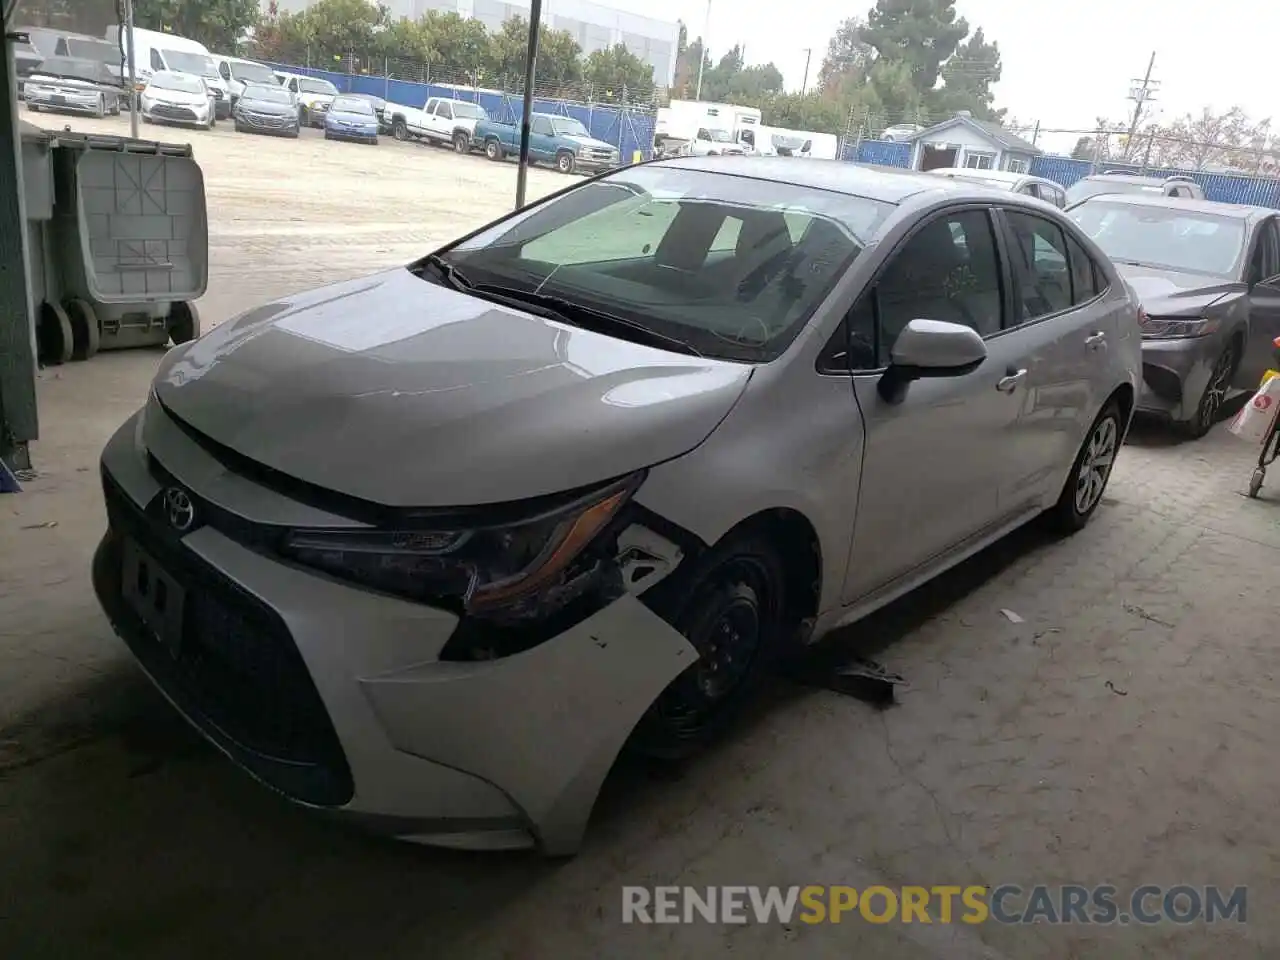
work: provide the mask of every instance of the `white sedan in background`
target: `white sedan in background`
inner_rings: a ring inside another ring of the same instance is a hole
[[[144,122],[151,123],[162,122],[197,126],[209,129],[216,124],[214,97],[202,78],[194,75],[169,71],[158,71],[151,78],[141,94],[141,112]]]

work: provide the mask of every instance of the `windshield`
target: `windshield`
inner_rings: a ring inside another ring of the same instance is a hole
[[[487,120],[488,116],[487,111],[482,107],[476,104],[462,101],[452,101],[454,118],[461,118]]]
[[[732,143],[733,139],[728,132],[720,129],[709,129],[710,139],[715,142],[726,143]]]
[[[298,87],[301,92],[312,93],[332,96],[336,96],[338,92],[336,87],[329,82],[321,79],[307,78],[301,78],[298,82]]]
[[[579,121],[573,118],[558,117],[552,120],[552,125],[554,133],[561,136],[582,137],[590,138],[590,134],[586,127]]]
[[[891,204],[792,184],[663,166],[644,166],[594,181],[515,215],[454,246],[442,256],[470,281],[559,297],[587,308],[619,316],[662,337],[679,339],[702,355],[748,362],[771,360],[798,334],[892,208]]]
[[[230,62],[228,66],[233,78],[244,83],[278,84],[278,81],[271,69],[261,64],[249,62]]]
[[[172,70],[204,77],[217,77],[217,69],[211,57],[203,54],[164,50],[163,54],[165,62]]]
[[[263,101],[284,104],[291,104],[293,99],[291,94],[287,89],[277,86],[267,86],[263,84],[247,85],[241,98],[257,101]]]
[[[111,43],[104,40],[68,38],[67,43],[67,50],[74,57],[89,60],[108,65],[118,66],[122,59],[120,51]]]
[[[337,97],[330,108],[334,112],[345,112],[373,116],[374,112],[372,105],[363,99],[352,97]]]
[[[61,57],[55,57],[44,60],[34,71],[39,74],[69,79],[78,79],[93,82],[100,80],[100,64],[77,59]]]
[[[1094,200],[1074,208],[1069,214],[1112,260],[1184,272],[1204,274],[1234,280],[1245,242],[1244,221],[1201,212],[1129,203]]]
[[[150,80],[150,86],[159,89],[194,94],[201,94],[205,93],[201,80],[197,77],[165,71],[156,73]]]

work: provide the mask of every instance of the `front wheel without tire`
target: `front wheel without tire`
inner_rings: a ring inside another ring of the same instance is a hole
[[[1101,502],[1123,435],[1123,424],[1118,403],[1112,398],[1093,422],[1079,451],[1057,503],[1047,512],[1052,525],[1061,533],[1074,533],[1084,527]]]
[[[658,759],[680,759],[697,751],[732,723],[751,699],[793,633],[787,624],[784,565],[772,543],[757,533],[733,535],[702,556],[687,576],[656,585],[652,608],[690,641],[700,658],[672,682],[650,707],[633,732],[631,747],[638,752]]]

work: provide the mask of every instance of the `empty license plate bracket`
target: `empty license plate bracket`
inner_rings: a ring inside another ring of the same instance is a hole
[[[122,590],[125,600],[146,625],[159,643],[164,644],[176,658],[181,649],[185,591],[153,558],[132,541],[126,541],[123,550],[122,577]]]

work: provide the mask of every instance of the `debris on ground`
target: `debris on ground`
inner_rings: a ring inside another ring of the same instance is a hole
[[[19,529],[25,530],[46,529],[55,527],[59,524],[56,520],[52,520],[39,523],[24,525]]]
[[[1024,618],[1014,611],[1006,608],[1000,610],[1000,613],[1006,617],[1011,623],[1019,624],[1025,622]]]
[[[788,678],[805,685],[853,697],[883,709],[895,704],[895,688],[906,685],[906,679],[898,674],[892,673],[879,663],[860,657],[840,663],[819,665],[809,664],[793,665],[787,672]]]
[[[1115,686],[1111,680],[1105,681],[1105,686],[1114,693],[1120,696],[1128,696],[1128,690],[1123,690]]]

